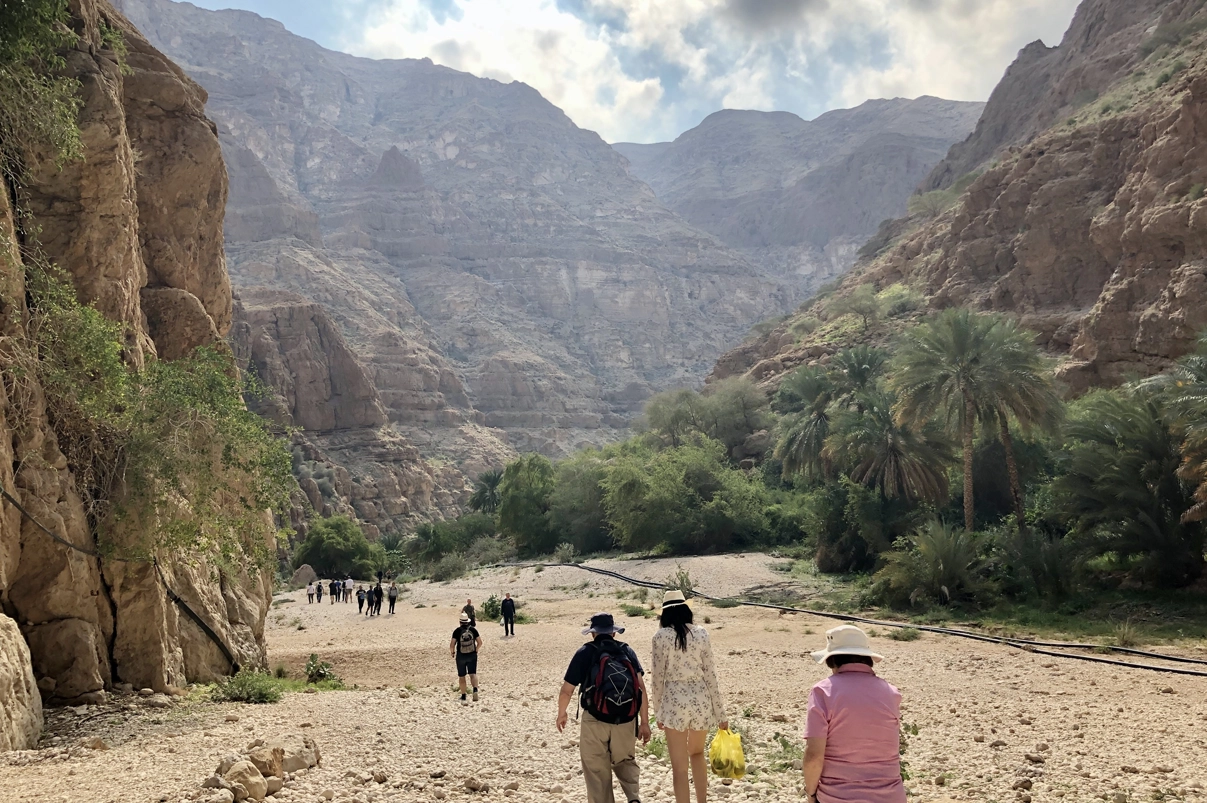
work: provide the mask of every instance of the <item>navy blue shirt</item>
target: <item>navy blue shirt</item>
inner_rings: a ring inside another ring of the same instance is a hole
[[[563,680],[573,686],[581,686],[589,677],[596,659],[595,641],[584,645],[574,654]],[[621,642],[616,642],[623,646],[634,668],[640,675],[644,675],[644,671],[637,656],[630,646]]]

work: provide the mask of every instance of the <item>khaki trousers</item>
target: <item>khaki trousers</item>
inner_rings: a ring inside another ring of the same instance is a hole
[[[620,783],[625,796],[625,803],[640,800],[639,782],[640,770],[635,758],[636,740],[636,721],[614,725],[598,721],[586,711],[582,711],[580,733],[580,753],[586,787],[588,803],[615,803],[612,777],[613,771]]]

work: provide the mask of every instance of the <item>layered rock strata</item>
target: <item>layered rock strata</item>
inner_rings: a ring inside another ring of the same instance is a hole
[[[227,251],[236,288],[287,290],[321,305],[342,333],[381,399],[394,431],[472,474],[485,456],[531,449],[553,454],[615,438],[652,391],[698,381],[720,352],[757,321],[789,310],[808,288],[798,275],[753,263],[670,212],[642,182],[629,175],[625,161],[594,133],[580,129],[530,87],[481,79],[420,60],[370,61],[324,50],[255,15],[235,11],[212,12],[164,0],[120,0],[124,12],[207,88],[233,176]]]
[[[759,263],[773,265],[784,274],[794,275],[811,290],[847,271],[855,261],[857,250],[883,220],[904,215],[908,196],[953,144],[969,135],[984,105],[924,97],[914,100],[871,100],[854,109],[831,111],[809,122],[787,112],[719,111],[672,142],[651,144],[616,143],[613,147],[628,158],[631,173],[647,182],[672,211]]]

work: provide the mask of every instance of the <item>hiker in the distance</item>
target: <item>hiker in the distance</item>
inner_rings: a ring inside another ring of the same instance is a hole
[[[812,658],[830,668],[831,675],[813,686],[808,699],[803,770],[807,803],[906,803],[906,794],[900,768],[900,692],[892,685],[877,676],[873,668],[883,658],[872,650],[868,637],[859,627],[843,625],[827,631],[826,649],[812,653]]]
[[[389,604],[389,614],[392,615],[395,613],[395,607],[399,594],[399,590],[395,582],[391,582],[390,586],[387,593]]]
[[[308,604],[313,603],[315,594],[315,584],[316,583],[312,582],[307,585],[306,591],[308,599]]]
[[[384,592],[379,579],[373,590],[375,615],[380,616],[381,614],[382,601],[384,596]]]
[[[483,641],[478,632],[467,614],[463,612],[460,616],[460,622],[450,641],[450,654],[455,658],[458,674],[458,679],[462,703],[467,705],[467,676],[472,688],[472,700],[476,703],[479,699],[477,671],[478,653]]]
[[[317,580],[315,585],[316,599],[317,603],[321,604],[322,600],[323,592],[323,584],[321,580]]]
[[[516,605],[510,594],[508,592],[501,604],[501,609],[506,637],[515,635],[515,627]]]
[[[350,602],[352,598],[354,583],[350,575],[345,578],[343,585],[343,601],[346,603]]]
[[[330,588],[330,603],[334,604],[338,601],[340,593],[342,589],[342,581],[338,580],[332,580]]]
[[[672,776],[676,803],[689,803],[691,797],[688,771],[689,765],[698,803],[705,803],[707,798],[708,766],[705,750],[708,733],[714,726],[727,731],[728,725],[724,704],[717,679],[714,659],[708,634],[704,628],[693,624],[693,614],[682,591],[668,591],[664,596],[660,618],[660,628],[653,637],[651,661],[651,701],[658,726],[664,730],[672,767]]]
[[[581,718],[579,746],[588,803],[614,803],[613,772],[619,781],[627,803],[640,803],[640,770],[635,757],[637,736],[644,744],[650,741],[649,706],[641,665],[636,655],[628,645],[615,639],[615,634],[624,634],[624,628],[615,626],[613,616],[607,613],[596,613],[582,635],[593,635],[593,640],[579,648],[569,664],[559,696],[556,726],[561,733],[568,723],[568,707],[577,686],[580,690]]]
[[[358,614],[363,613],[367,595],[367,593],[364,587],[360,586],[357,590],[356,594],[358,602]]]
[[[471,599],[467,599],[466,605],[463,607],[462,612],[468,616],[471,623],[476,627],[476,612]]]

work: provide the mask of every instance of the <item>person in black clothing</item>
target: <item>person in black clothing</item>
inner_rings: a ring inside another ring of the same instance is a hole
[[[505,637],[515,635],[514,627],[515,627],[516,604],[508,592],[501,604],[501,608],[505,631]]]
[[[594,615],[583,635],[591,635],[593,640],[579,648],[573,657],[565,674],[558,702],[557,731],[563,732],[568,723],[568,707],[576,687],[580,687],[583,710],[581,719],[579,747],[588,803],[614,803],[613,772],[619,781],[629,803],[639,803],[640,769],[635,759],[636,741],[639,736],[645,745],[650,741],[649,705],[642,666],[631,646],[615,640],[615,635],[624,633],[624,627],[617,627],[611,614],[601,612]],[[612,665],[627,659],[636,682],[630,700],[636,709],[636,716],[604,720],[593,716],[588,691],[596,682],[593,673],[605,654],[613,656]]]
[[[322,600],[324,586],[321,580],[316,583],[315,589],[316,591],[317,603],[321,604]]]
[[[356,595],[358,602],[358,614],[363,613],[367,594],[363,586],[362,586],[357,589]]]
[[[342,589],[342,582],[338,580],[333,580],[330,584],[330,603],[333,604],[338,601],[341,587]]]
[[[375,615],[380,616],[384,594],[380,581],[375,586],[373,591],[375,607]]]
[[[467,603],[463,608],[463,612],[469,617],[470,623],[476,627],[476,612],[471,599],[467,599]]]
[[[399,590],[396,583],[392,582],[387,592],[389,604],[389,614],[393,615],[395,612],[395,607],[399,594]]]
[[[467,614],[462,612],[459,625],[453,632],[449,647],[450,653],[456,661],[462,704],[467,705],[467,675],[472,686],[472,700],[477,703],[479,696],[477,669],[478,651],[482,644],[482,639]]]

